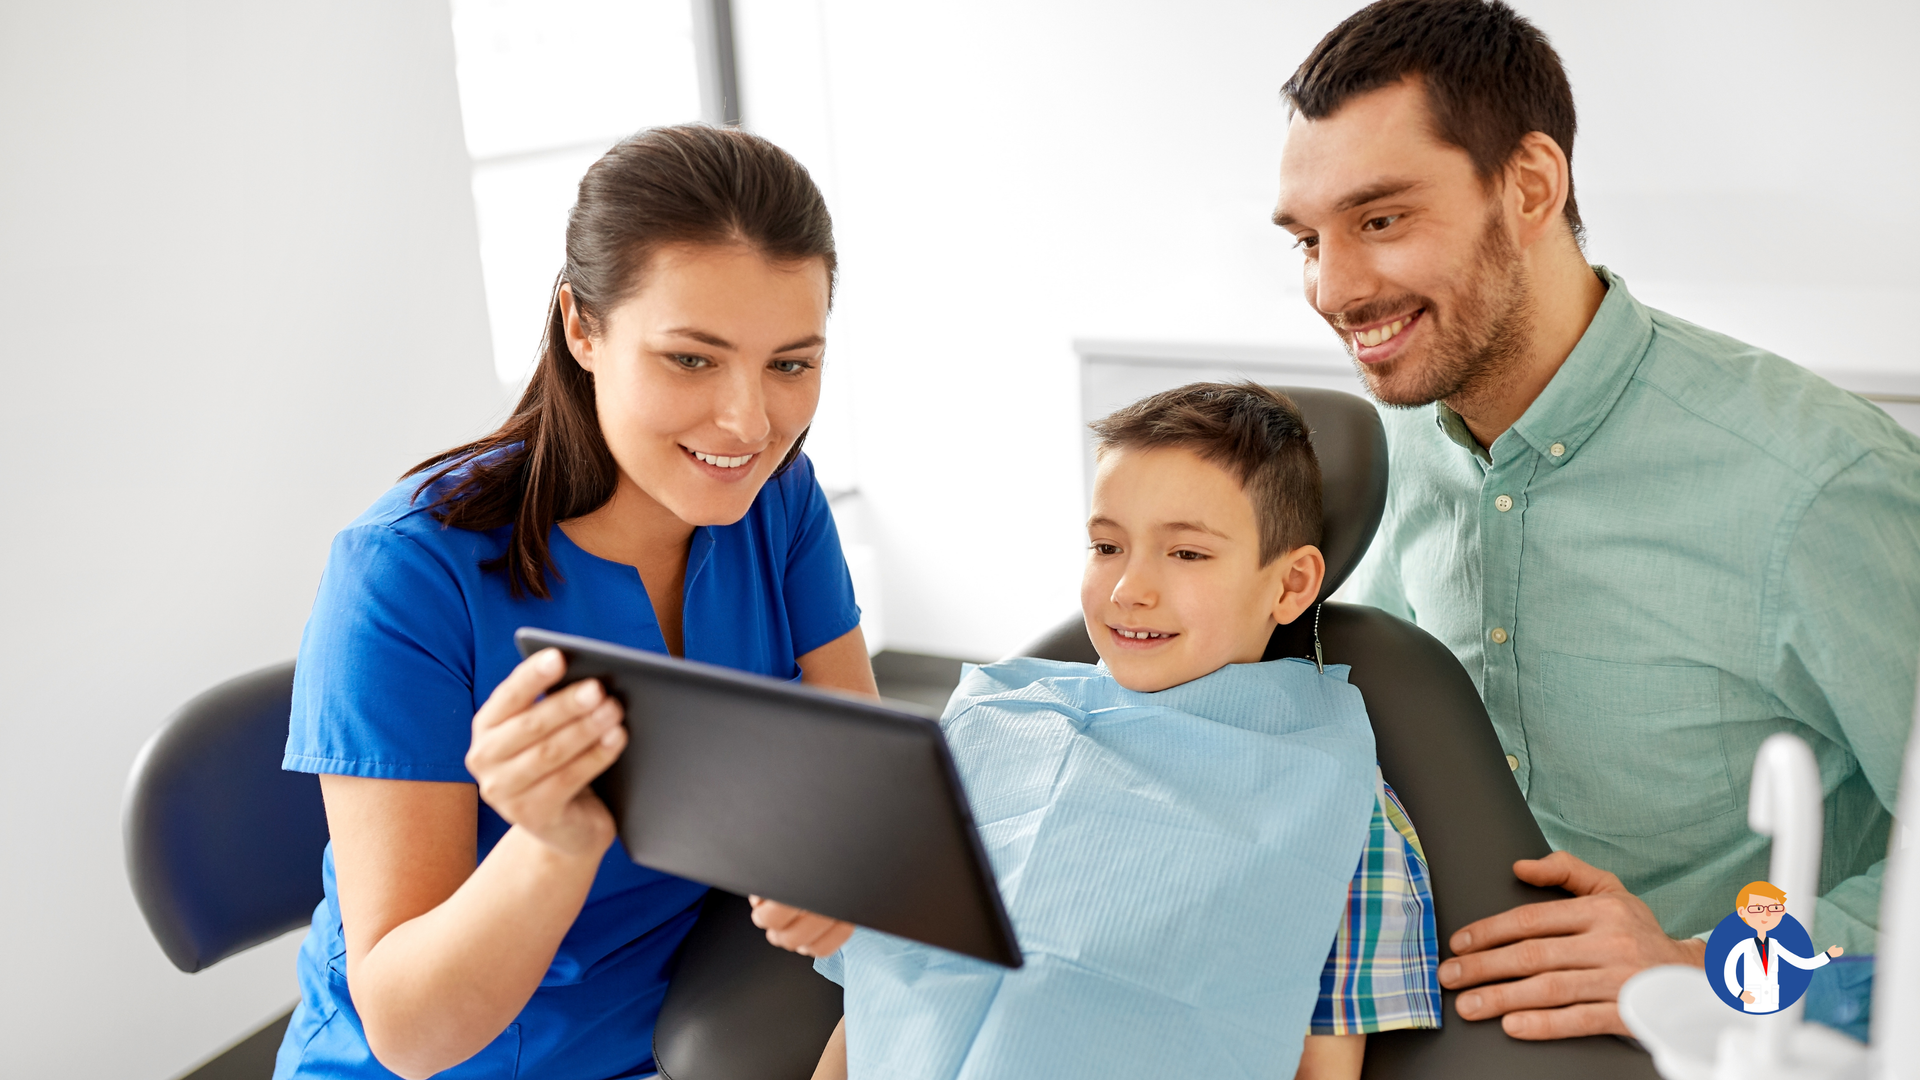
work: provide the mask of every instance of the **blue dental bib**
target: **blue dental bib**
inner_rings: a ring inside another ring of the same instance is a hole
[[[1375,751],[1360,693],[1345,681],[1346,669],[1290,660],[1234,666],[1159,693],[1129,692],[1103,667],[1021,658],[966,670],[942,721],[1024,954],[1023,968],[1007,969],[864,929],[818,967],[844,986],[850,1078],[945,1080],[1143,1076],[1292,1078],[1374,801]]]

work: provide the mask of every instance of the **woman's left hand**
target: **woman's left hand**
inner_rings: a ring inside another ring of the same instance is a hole
[[[834,919],[757,896],[751,896],[752,918],[755,925],[765,930],[769,942],[784,949],[812,957],[825,957],[838,950],[857,928],[851,923]]]

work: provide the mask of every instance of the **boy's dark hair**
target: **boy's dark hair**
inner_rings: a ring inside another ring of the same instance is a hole
[[[1562,62],[1544,34],[1500,0],[1378,0],[1346,19],[1320,41],[1281,90],[1291,109],[1315,121],[1331,115],[1352,98],[1416,75],[1423,79],[1436,136],[1467,151],[1483,182],[1499,174],[1529,132],[1540,131],[1553,138],[1571,163],[1577,121],[1572,93]],[[1570,177],[1564,215],[1576,239],[1585,236]]]
[[[1236,384],[1197,383],[1151,395],[1092,424],[1098,454],[1125,448],[1186,448],[1235,475],[1253,506],[1260,533],[1261,565],[1298,546],[1320,543],[1322,534],[1322,493],[1320,468],[1304,421],[1296,405],[1285,396],[1250,381]]]

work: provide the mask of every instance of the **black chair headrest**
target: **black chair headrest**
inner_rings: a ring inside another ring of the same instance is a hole
[[[1345,392],[1316,388],[1276,386],[1270,388],[1289,397],[1298,407],[1307,423],[1323,476],[1323,539],[1320,545],[1326,560],[1326,575],[1319,598],[1325,601],[1350,575],[1370,545],[1384,512],[1388,481],[1387,447],[1382,423],[1374,405],[1360,396]]]

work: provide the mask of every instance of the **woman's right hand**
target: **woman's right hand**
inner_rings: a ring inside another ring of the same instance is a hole
[[[598,858],[612,842],[616,828],[608,809],[587,784],[615,761],[627,742],[620,703],[608,697],[597,680],[588,679],[541,698],[566,672],[565,658],[557,649],[547,648],[522,661],[497,687],[474,717],[472,741],[464,763],[477,782],[480,797],[508,822],[561,853]]]

